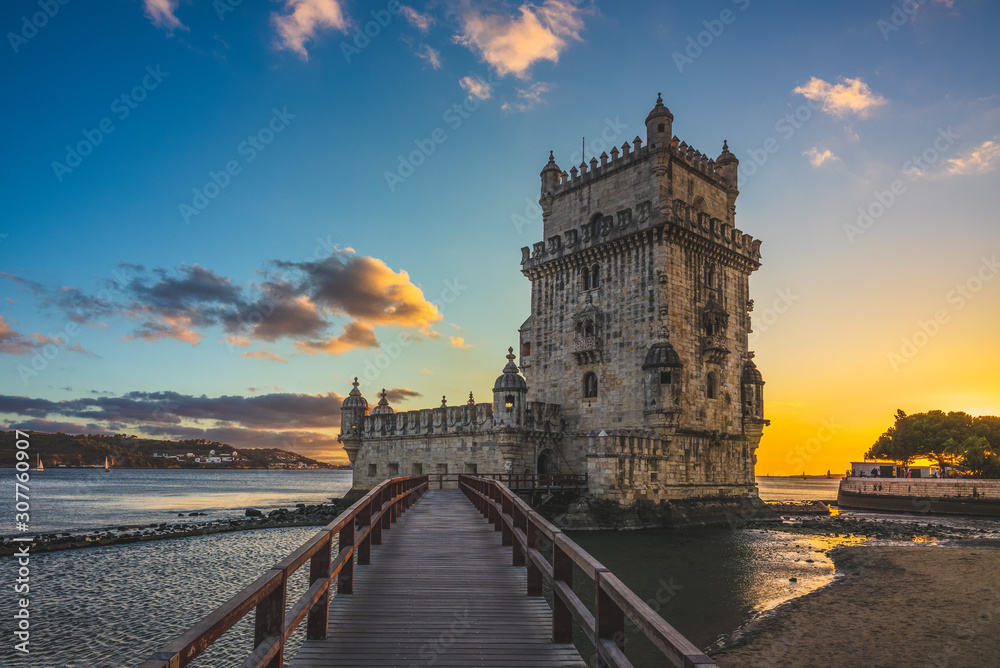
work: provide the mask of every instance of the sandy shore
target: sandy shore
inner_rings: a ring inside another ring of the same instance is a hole
[[[723,649],[712,654],[722,668],[862,666],[867,667],[959,667],[997,665],[1000,630],[1000,545],[971,541],[960,547],[916,546],[894,547],[862,546],[836,548],[830,554],[840,575],[831,585],[783,605],[751,623]]]

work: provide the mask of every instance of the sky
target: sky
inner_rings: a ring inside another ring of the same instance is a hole
[[[400,410],[464,402],[470,390],[484,402],[529,309],[529,283],[519,272],[520,249],[542,239],[538,175],[551,149],[560,164],[579,163],[585,137],[588,158],[644,133],[643,120],[661,91],[680,139],[711,156],[727,141],[741,163],[736,226],[762,240],[762,267],[751,277],[754,358],[765,378],[766,429],[758,454],[757,475],[842,472],[891,424],[896,408],[911,413],[937,409],[1000,415],[1000,263],[1000,188],[1000,50],[995,39],[1000,5],[972,0],[813,3],[722,0],[711,2],[359,2],[347,0],[106,0],[16,0],[0,6],[4,148],[0,182],[0,424],[27,429],[221,440],[243,447],[283,447],[338,463],[347,459],[336,441],[340,404],[356,375],[371,402],[382,387]]]

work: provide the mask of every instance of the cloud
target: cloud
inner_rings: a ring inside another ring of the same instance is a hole
[[[459,82],[461,87],[469,93],[469,97],[481,100],[486,100],[491,98],[492,94],[490,85],[480,79],[469,76],[465,76]]]
[[[426,368],[421,368],[421,373],[428,375],[432,375],[435,373],[431,370]]]
[[[33,354],[39,351],[45,346],[52,345],[77,353],[98,357],[94,352],[84,349],[80,343],[68,345],[66,341],[60,337],[48,337],[36,332],[28,336],[23,335],[13,329],[2,315],[0,315],[0,354],[7,354],[16,356]]]
[[[437,307],[428,301],[404,270],[395,271],[380,259],[356,255],[353,251],[337,249],[326,259],[304,262],[272,261],[263,273],[265,280],[239,284],[200,265],[183,266],[175,270],[131,268],[131,274],[116,283],[113,291],[106,288],[93,296],[76,287],[51,288],[8,273],[0,275],[36,295],[44,310],[54,310],[62,317],[82,325],[95,326],[115,318],[138,323],[119,340],[155,342],[170,339],[198,346],[211,329],[222,330],[222,341],[231,346],[246,347],[255,342],[295,341],[300,352],[341,354],[354,348],[378,346],[375,326],[395,326],[414,329],[431,339],[438,335],[431,329],[442,317]],[[24,337],[7,332],[6,345],[14,350]],[[340,336],[331,333],[339,328]]]
[[[296,344],[297,349],[308,354],[315,354],[321,352],[335,355],[339,355],[356,348],[370,348],[379,346],[373,327],[365,323],[353,322],[344,326],[341,335],[318,341],[301,341]]]
[[[540,6],[525,2],[518,10],[518,15],[500,14],[485,14],[471,5],[467,5],[460,19],[462,25],[460,33],[455,36],[455,41],[469,48],[489,64],[502,76],[512,74],[520,78],[526,78],[532,65],[541,60],[556,62],[571,40],[580,41],[580,33],[584,26],[582,18],[584,10],[574,4],[560,0],[546,0]]]
[[[325,29],[347,30],[348,23],[338,0],[283,0],[285,14],[272,13],[271,20],[277,32],[275,45],[278,49],[294,51],[307,61],[308,55],[304,42],[314,40],[318,32]]]
[[[209,421],[214,426],[238,426],[250,429],[302,429],[333,428],[339,426],[340,408],[344,397],[335,393],[317,394],[276,393],[251,397],[235,396],[214,397],[186,395],[171,391],[143,392],[136,391],[117,396],[80,398],[57,401],[0,394],[0,414],[18,415],[28,418],[64,417],[88,421],[93,424],[116,423],[146,427],[154,425],[180,425],[187,421]]]
[[[83,424],[75,422],[54,421],[43,419],[28,419],[26,420],[18,420],[16,424],[0,425],[0,429],[5,430],[18,429],[24,431],[31,431],[47,433],[86,434],[92,434],[113,435],[115,432],[97,424]]]
[[[442,64],[439,51],[427,45],[423,45],[423,49],[416,52],[416,55],[430,65],[432,69],[437,70],[441,68]]]
[[[872,91],[868,85],[859,79],[841,79],[841,83],[833,84],[813,76],[806,85],[795,88],[793,92],[800,94],[811,100],[821,103],[823,111],[837,117],[843,117],[853,113],[862,118],[869,116],[872,110],[887,103],[885,98]]]
[[[831,150],[827,149],[820,151],[818,147],[812,147],[803,153],[803,155],[807,156],[814,167],[821,167],[825,162],[838,160],[839,158],[833,154]]]
[[[172,34],[174,29],[190,30],[180,22],[175,13],[180,0],[143,0],[145,17],[149,18],[155,27],[167,30],[168,34]]]
[[[468,349],[472,347],[471,345],[466,343],[464,337],[450,336],[450,343],[453,348],[462,349]]]
[[[427,33],[432,25],[435,23],[435,19],[427,14],[423,14],[419,12],[412,7],[402,4],[401,9],[403,15],[408,22],[422,32]]]
[[[407,388],[392,388],[386,390],[386,398],[391,403],[396,403],[404,401],[410,398],[419,397],[423,394]]]
[[[258,359],[266,361],[275,361],[287,363],[287,359],[275,353],[267,351],[257,350],[259,351],[247,351],[243,353],[243,357]]]
[[[542,102],[542,95],[550,91],[550,85],[544,82],[536,82],[525,88],[517,88],[516,93],[517,99],[513,102],[505,102],[501,108],[504,111],[524,112],[533,108]]]
[[[995,170],[1000,159],[1000,136],[996,136],[993,140],[989,140],[955,158],[947,160],[946,165],[948,173],[959,175],[978,174],[985,174]]]

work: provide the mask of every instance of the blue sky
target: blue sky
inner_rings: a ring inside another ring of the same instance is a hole
[[[0,372],[5,380],[0,413],[12,425],[73,428],[229,438],[246,445],[285,444],[331,459],[343,459],[333,439],[339,412],[331,409],[357,374],[370,400],[381,387],[396,388],[399,408],[435,405],[444,394],[457,404],[472,390],[484,401],[528,310],[529,283],[519,274],[519,248],[541,239],[537,176],[551,149],[565,170],[587,136],[588,160],[604,134],[618,145],[643,133],[643,120],[659,91],[674,114],[678,137],[713,157],[725,138],[742,163],[737,225],[763,241],[764,267],[753,277],[757,361],[766,378],[770,427],[761,450],[762,473],[837,468],[889,424],[896,408],[1000,413],[995,344],[1000,288],[989,261],[1000,249],[997,230],[1000,105],[995,34],[1000,7],[975,1],[796,3],[728,2],[435,2],[410,4],[291,0],[264,3],[155,0],[92,3],[6,2],[1,10],[5,141],[3,192]],[[272,427],[246,417],[266,404],[323,413],[301,421],[276,410]],[[285,308],[261,326],[252,319],[269,295]],[[981,284],[960,303],[948,295],[978,275]],[[925,343],[919,334],[941,309],[947,316]],[[827,421],[842,425],[815,447]]]

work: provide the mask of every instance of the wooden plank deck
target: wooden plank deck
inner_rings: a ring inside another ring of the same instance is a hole
[[[551,643],[551,610],[543,598],[526,596],[526,569],[511,566],[511,548],[501,546],[501,537],[459,490],[429,490],[389,531],[383,531],[383,545],[372,547],[371,566],[355,566],[353,595],[336,595],[331,602],[327,640],[307,640],[289,664],[294,668],[362,667],[367,666],[411,668],[418,666],[453,667],[542,668],[586,665],[573,645]]]

